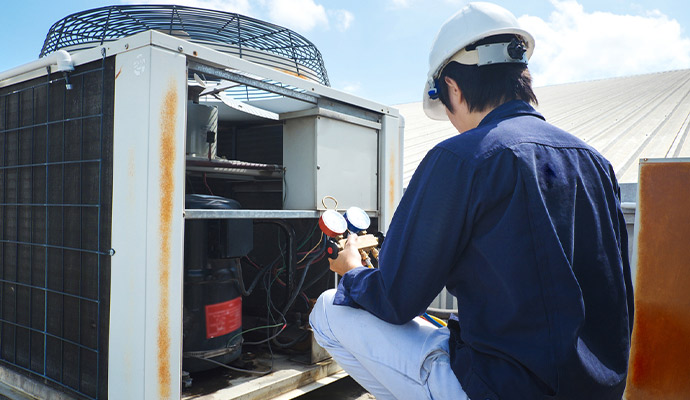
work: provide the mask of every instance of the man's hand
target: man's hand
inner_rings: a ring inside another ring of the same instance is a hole
[[[357,246],[358,235],[350,233],[348,237],[343,251],[339,252],[338,256],[335,260],[329,259],[330,269],[341,276],[350,270],[362,265],[362,259]]]

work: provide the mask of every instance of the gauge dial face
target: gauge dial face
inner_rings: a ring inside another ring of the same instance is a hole
[[[319,225],[323,233],[330,237],[334,238],[343,234],[344,234],[347,229],[347,222],[343,216],[337,212],[333,210],[326,210],[321,216],[319,220]]]
[[[365,230],[369,228],[371,222],[370,218],[364,210],[358,207],[351,207],[347,209],[345,214],[345,218],[347,222],[347,229],[354,233],[358,233]]]

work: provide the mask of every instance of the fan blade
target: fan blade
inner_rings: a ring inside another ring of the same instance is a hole
[[[212,87],[206,87],[200,94],[200,96],[203,96],[211,94],[214,95],[218,93],[233,87],[239,86],[239,84],[234,82],[228,81],[220,81],[222,82]]]
[[[194,74],[194,79],[198,85],[199,84],[202,87],[206,88],[206,85],[204,81],[195,73]]]
[[[279,114],[253,106],[230,98],[223,96],[213,95],[218,99],[228,106],[236,110],[249,114],[264,118],[275,120],[279,120]]]

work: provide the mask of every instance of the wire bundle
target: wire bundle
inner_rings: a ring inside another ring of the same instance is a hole
[[[307,311],[311,308],[312,302],[305,291],[321,279],[330,269],[324,268],[318,272],[310,280],[306,281],[311,265],[322,260],[325,256],[325,242],[323,235],[319,235],[319,240],[308,251],[298,252],[314,239],[318,226],[316,224],[296,248],[296,255],[301,258],[296,262],[293,288],[290,291],[290,284],[280,277],[289,271],[289,260],[285,258],[288,251],[283,245],[283,241],[279,239],[280,255],[267,265],[261,265],[248,256],[241,259],[256,270],[257,274],[248,290],[244,291],[242,295],[249,296],[260,281],[266,294],[266,317],[267,325],[251,329],[254,330],[267,329],[266,338],[255,342],[245,342],[246,345],[255,345],[267,343],[283,348],[291,347],[305,339],[308,334],[307,332],[295,339],[285,343],[277,340],[278,336],[288,327],[288,322],[285,316],[299,296],[303,300]],[[279,306],[275,305],[273,288],[276,283],[281,287],[289,291],[286,302]]]

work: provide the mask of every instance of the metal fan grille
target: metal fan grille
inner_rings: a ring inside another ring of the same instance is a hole
[[[234,13],[172,5],[128,5],[97,8],[72,14],[58,21],[50,28],[39,57],[63,48],[75,50],[97,46],[107,41],[114,40],[149,30],[155,30],[193,42],[209,46],[217,50],[232,54],[256,63],[268,66],[330,86],[329,81],[321,54],[315,46],[302,36],[286,28]]]

